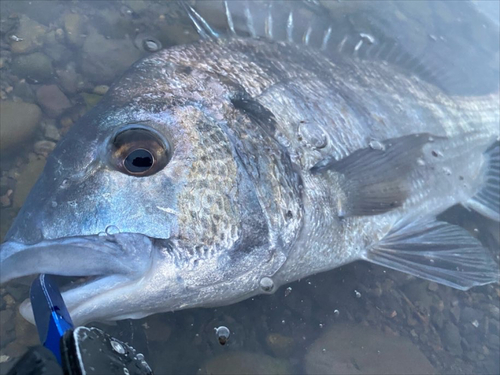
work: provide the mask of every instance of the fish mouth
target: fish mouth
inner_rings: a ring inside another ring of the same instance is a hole
[[[153,261],[154,251],[153,240],[143,234],[121,233],[115,235],[71,237],[45,240],[29,245],[14,241],[7,241],[0,246],[0,284],[16,278],[41,273],[72,277],[82,277],[79,281],[69,284],[62,295],[75,324],[82,324],[95,319],[101,319],[101,316],[93,314],[102,303],[103,298],[107,295],[110,301],[115,293],[127,293],[126,288],[131,288],[150,271]],[[28,321],[35,323],[30,303],[27,299],[21,305],[20,312]],[[120,311],[113,311],[111,307],[109,311],[119,315]],[[110,321],[114,316],[109,316]]]

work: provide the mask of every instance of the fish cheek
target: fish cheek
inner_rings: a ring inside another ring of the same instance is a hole
[[[223,139],[223,134],[216,128],[207,129],[208,140],[203,141],[203,145],[192,150],[195,156],[186,177],[186,184],[177,197],[178,211],[179,209],[178,222],[181,236],[191,249],[198,251],[202,250],[206,251],[211,250],[219,251],[230,248],[239,239],[239,232],[241,211],[239,206],[237,181],[238,177],[237,165],[231,153],[227,139]]]

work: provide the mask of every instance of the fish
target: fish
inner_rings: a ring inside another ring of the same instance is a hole
[[[62,293],[75,324],[143,317],[160,312],[231,304],[258,294],[273,293],[282,285],[359,260],[366,261],[462,290],[499,281],[498,267],[490,251],[465,229],[438,219],[438,215],[458,203],[493,220],[500,221],[499,197],[500,165],[498,90],[480,95],[454,94],[443,77],[395,44],[376,43],[370,35],[333,38],[335,30],[317,7],[310,26],[299,26],[297,6],[309,10],[313,3],[225,2],[221,2],[229,33],[225,36],[191,5],[183,5],[202,39],[198,42],[164,49],[137,62],[114,84],[100,102],[73,126],[49,156],[45,167],[0,248],[1,282],[40,273],[83,278]],[[20,306],[24,318],[34,321],[28,300]],[[246,36],[236,29],[237,23],[245,26]],[[407,60],[407,65],[396,65],[397,60]]]

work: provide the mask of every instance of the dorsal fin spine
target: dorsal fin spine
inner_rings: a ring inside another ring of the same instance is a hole
[[[234,23],[232,17],[229,7],[228,1],[226,0],[224,3],[225,13],[228,25],[229,30],[232,35],[237,35],[234,27]]]

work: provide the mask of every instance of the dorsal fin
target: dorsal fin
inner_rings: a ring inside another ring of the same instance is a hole
[[[233,1],[198,1],[193,7],[184,5],[198,33],[205,38],[216,38],[220,36],[261,37],[307,45],[320,50],[332,60],[347,58],[385,61],[439,87],[448,94],[470,95],[487,94],[498,90],[498,44],[498,26],[492,23],[467,2],[448,4],[444,2],[420,1],[416,7],[410,2],[367,2],[352,4],[348,2],[292,1],[255,1],[251,0]],[[475,40],[463,30],[473,30],[479,40]]]

